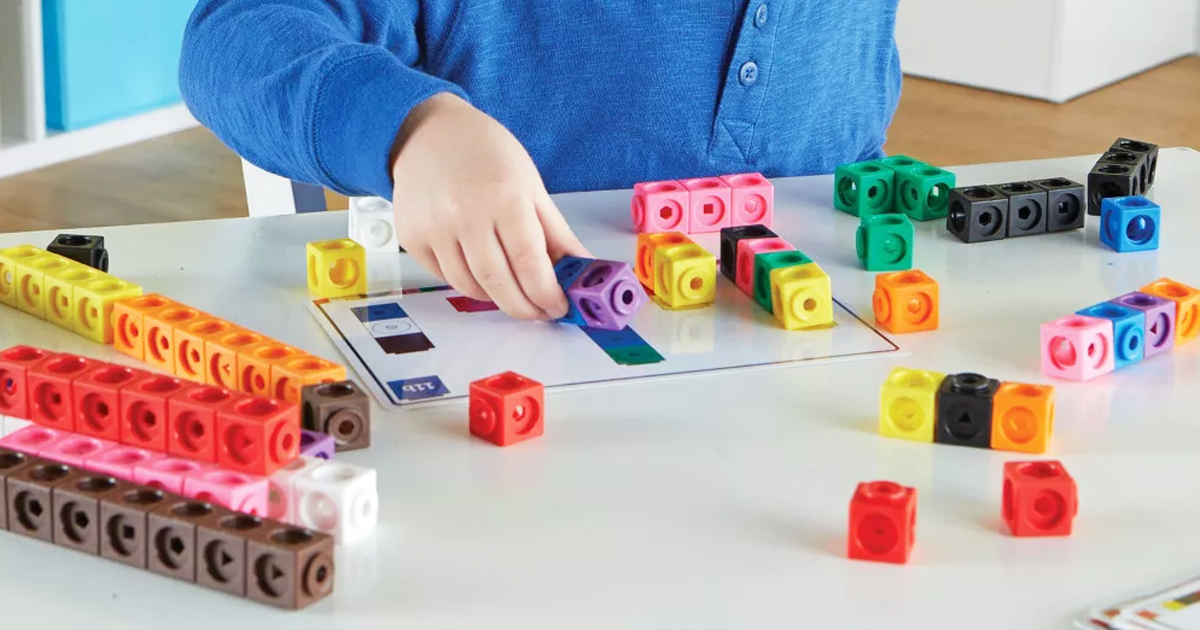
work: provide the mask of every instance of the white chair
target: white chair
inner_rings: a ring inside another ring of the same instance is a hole
[[[327,211],[324,191],[322,187],[295,182],[264,170],[243,159],[242,163],[249,213],[251,217],[273,216],[312,212]]]

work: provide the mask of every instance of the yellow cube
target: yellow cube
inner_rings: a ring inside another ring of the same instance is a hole
[[[17,263],[16,294],[16,304],[19,309],[42,319],[46,319],[46,298],[45,273],[59,271],[70,266],[73,262],[59,255],[44,252],[34,257],[20,259]]]
[[[833,307],[831,279],[815,262],[772,269],[770,273],[770,283],[772,299],[772,312],[786,330],[801,330],[827,327],[833,324]]]
[[[30,245],[20,245],[0,250],[0,302],[14,307],[18,306],[17,300],[19,283],[17,266],[20,262],[30,260],[48,252]]]
[[[653,268],[655,276],[653,290],[659,304],[669,309],[688,308],[707,305],[715,302],[717,264],[716,257],[697,244],[688,243],[680,245],[655,248]]]
[[[113,340],[112,315],[114,306],[117,302],[141,296],[144,291],[141,287],[106,274],[76,285],[73,293],[76,314],[75,321],[75,332],[91,340],[110,345]]]
[[[936,415],[936,395],[946,375],[934,372],[898,367],[893,370],[883,385],[881,395],[879,432],[883,436],[930,443],[934,442]]]
[[[74,330],[78,312],[75,307],[74,289],[77,285],[104,275],[97,270],[76,262],[72,261],[67,266],[47,271],[44,279],[45,319],[54,324],[68,330]]]
[[[366,293],[367,283],[365,248],[349,238],[325,241],[308,243],[306,248],[307,258],[308,285],[311,295],[322,298],[333,298]]]

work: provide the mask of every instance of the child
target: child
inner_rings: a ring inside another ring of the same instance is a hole
[[[274,173],[353,196],[372,195],[394,199],[399,242],[422,265],[466,295],[493,302],[517,318],[555,318],[566,314],[568,304],[553,275],[552,262],[565,254],[589,255],[557,210],[548,193],[632,187],[635,182],[758,171],[769,177],[829,173],[840,163],[879,157],[899,96],[901,77],[894,41],[895,0],[272,0],[200,0],[187,28],[181,67],[181,89],[193,114],[242,157]]]

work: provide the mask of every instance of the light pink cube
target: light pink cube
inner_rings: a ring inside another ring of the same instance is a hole
[[[135,466],[134,475],[134,482],[177,494],[184,494],[184,482],[187,476],[203,471],[215,469],[215,466],[193,461],[168,456],[142,465]]]
[[[1043,324],[1040,330],[1040,340],[1042,371],[1046,376],[1075,381],[1086,381],[1114,370],[1115,360],[1113,349],[1114,328],[1111,320],[1074,315]]]
[[[774,237],[770,238],[746,239],[738,241],[735,273],[736,285],[748,295],[753,296],[753,291],[755,256],[760,253],[783,251],[792,251],[796,249],[782,238]]]
[[[30,425],[0,439],[0,446],[31,455],[39,455],[45,450],[52,447],[70,434],[65,433],[37,425]]]
[[[309,470],[328,460],[305,456],[301,456],[268,477],[269,486],[268,497],[268,518],[295,525],[296,517],[295,503],[293,499],[295,479]]]
[[[111,449],[84,458],[83,467],[94,472],[108,475],[121,480],[136,483],[136,471],[138,467],[147,465],[165,457],[161,454],[140,448],[123,445],[119,445]]]
[[[88,458],[100,456],[105,452],[119,446],[116,442],[75,434],[67,434],[53,444],[43,449],[40,456],[74,467],[83,468]]]
[[[268,497],[269,485],[266,477],[246,475],[238,472],[216,468],[203,470],[187,475],[183,482],[183,494],[190,498],[218,505],[243,513],[266,518],[268,512]]]
[[[731,215],[730,210],[732,189],[719,178],[701,178],[681,181],[680,184],[689,191],[689,221],[690,233],[703,233],[718,232],[723,228],[731,226]]]
[[[631,215],[635,229],[639,232],[649,233],[675,231],[689,233],[689,193],[679,182],[671,181],[639,183],[635,185],[631,206]]]
[[[736,227],[758,224],[771,228],[773,223],[774,187],[765,177],[758,173],[744,173],[746,174],[727,175],[719,178],[731,187],[731,226]]]

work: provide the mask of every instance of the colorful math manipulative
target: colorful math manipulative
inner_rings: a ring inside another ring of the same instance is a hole
[[[831,279],[812,259],[762,225],[751,225],[722,229],[720,249],[721,254],[720,267],[722,273],[765,310],[775,315],[781,326],[789,330],[803,330],[827,327],[833,325],[833,305]]]
[[[939,323],[939,286],[936,281],[920,270],[899,271],[876,275],[875,290],[872,297],[872,306],[876,322],[885,330],[893,334],[900,334],[932,330],[938,329]]]
[[[1076,230],[1084,227],[1086,198],[1084,185],[1060,177],[1042,180],[989,185],[979,185],[956,188],[950,192],[950,208],[946,220],[946,230],[965,243],[989,242],[1010,238]]]
[[[542,384],[513,372],[506,372],[472,382],[469,389],[469,427],[471,434],[500,446],[507,446],[541,436],[544,431],[544,388]]]
[[[353,239],[346,238],[307,243],[306,250],[308,287],[311,295],[320,298],[333,298],[364,294],[367,288],[366,249]]]
[[[1021,462],[1007,462],[1004,467],[1004,482],[1002,494],[1002,520],[1014,537],[1035,537],[1068,536],[1072,533],[1074,520],[1078,511],[1077,484],[1059,461],[1025,461]]]
[[[769,180],[756,172],[676,181],[643,182],[635,185],[631,202],[631,219],[638,233],[673,232],[689,234],[718,232],[724,228],[758,224],[769,227],[773,224],[774,189]]]
[[[638,277],[627,264],[614,261],[565,256],[556,263],[554,269],[558,283],[566,294],[569,305],[568,314],[557,321],[585,327],[606,330],[621,330],[627,326],[649,299]]]
[[[712,304],[716,298],[717,258],[681,232],[656,232],[638,234],[634,274],[642,284],[651,300],[664,309],[675,310],[703,307]]]
[[[891,213],[900,213],[915,221],[927,221],[946,217],[950,189],[955,188],[956,176],[950,172],[902,155],[896,155],[881,159],[842,165],[836,168],[834,180],[834,205],[836,209],[858,217],[864,221],[870,216]]]
[[[1089,195],[1087,206],[1087,214],[1101,217],[1104,199],[1145,195],[1152,187],[1156,177],[1159,147],[1147,142],[1119,137],[1113,144],[1098,160],[1088,175],[1087,184]]]
[[[1119,253],[1155,250],[1159,247],[1161,223],[1161,207],[1141,196],[1130,197],[1111,197],[1103,199],[1101,203],[1101,220],[1099,232],[1099,239],[1102,244]]]
[[[847,545],[847,556],[852,559],[898,564],[907,564],[915,543],[917,497],[916,489],[888,481],[872,481],[858,484],[849,506],[849,531]]]

